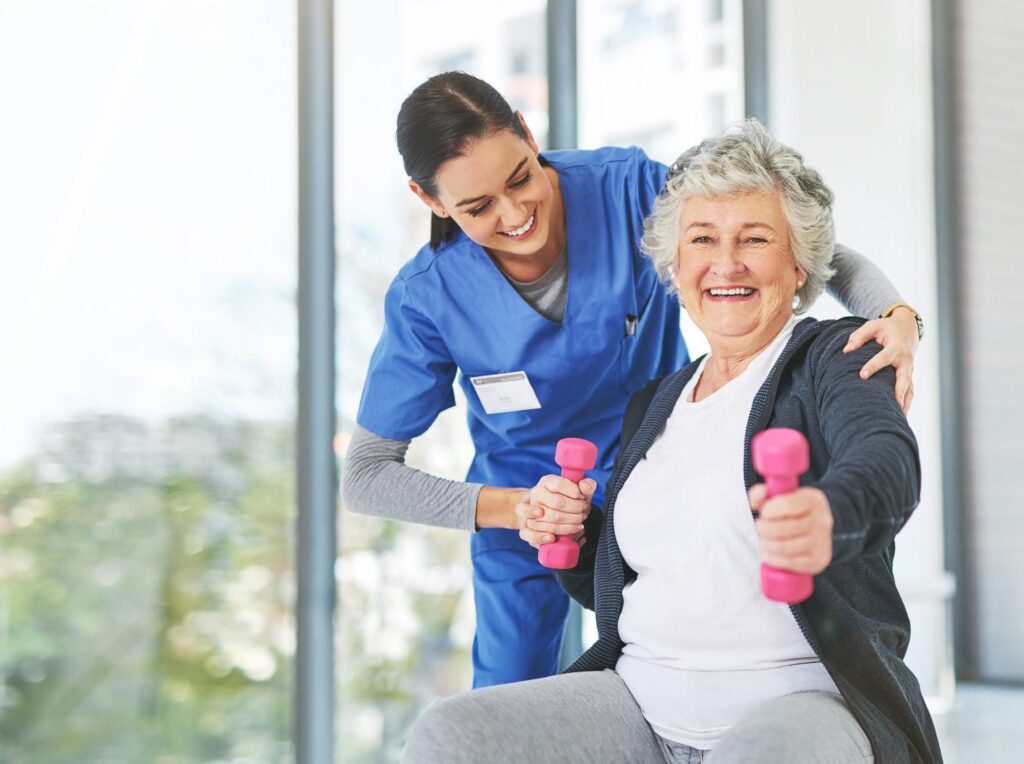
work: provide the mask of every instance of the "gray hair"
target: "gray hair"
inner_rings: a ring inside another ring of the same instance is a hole
[[[831,206],[834,196],[815,170],[805,165],[799,153],[775,140],[756,119],[749,119],[728,129],[716,138],[707,140],[683,153],[670,168],[665,186],[657,197],[651,213],[645,221],[641,249],[652,261],[658,275],[670,293],[678,292],[671,276],[678,254],[682,208],[687,198],[696,196],[710,198],[756,191],[777,194],[788,226],[792,253],[795,263],[806,275],[806,281],[797,292],[796,313],[804,312],[821,293],[834,272],[831,266],[835,240]]]

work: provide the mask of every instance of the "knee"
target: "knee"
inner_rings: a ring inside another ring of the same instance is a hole
[[[464,694],[435,701],[420,714],[408,733],[402,759],[404,764],[446,764],[462,761],[473,761],[464,757],[469,753],[470,740],[463,740],[462,732],[467,729],[462,699]]]

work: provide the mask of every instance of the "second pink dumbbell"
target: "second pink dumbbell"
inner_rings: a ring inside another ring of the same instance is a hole
[[[561,476],[578,484],[583,479],[585,472],[595,466],[598,450],[595,444],[587,440],[579,438],[564,438],[558,441],[556,448],[555,461],[562,469]],[[557,536],[555,541],[541,546],[538,555],[539,563],[551,569],[572,569],[578,564],[580,548],[571,535]]]
[[[799,476],[809,468],[809,448],[805,436],[799,431],[787,428],[771,428],[756,434],[751,442],[751,455],[754,469],[764,477],[768,498],[796,490],[799,484]],[[809,598],[813,591],[813,579],[811,575],[785,570],[761,564],[761,588],[767,599],[788,604],[797,604]]]

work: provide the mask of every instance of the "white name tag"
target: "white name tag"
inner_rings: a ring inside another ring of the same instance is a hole
[[[495,414],[542,408],[524,370],[483,376],[469,377],[487,414]]]

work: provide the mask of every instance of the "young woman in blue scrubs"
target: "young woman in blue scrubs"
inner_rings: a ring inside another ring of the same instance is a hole
[[[612,469],[624,405],[649,379],[674,371],[689,360],[679,332],[679,304],[666,293],[638,247],[643,225],[668,170],[636,148],[541,152],[521,116],[487,83],[463,73],[451,72],[429,78],[405,100],[398,117],[397,140],[412,190],[432,211],[431,240],[399,272],[385,297],[385,326],[370,363],[354,434],[347,453],[342,486],[346,505],[355,511],[470,531],[477,627],[473,650],[474,688],[555,674],[568,601],[552,574],[538,563],[535,550],[519,538],[516,508],[537,520],[532,528],[553,533],[578,532],[590,500],[602,504],[602,485]],[[910,373],[918,338],[917,317],[879,270],[855,253],[839,248],[834,261],[833,293],[855,314],[889,317],[867,323],[852,340],[851,348],[873,338],[885,347],[862,372],[867,376],[888,364],[898,367],[897,397],[907,408],[912,392]],[[427,430],[440,412],[454,405],[453,384],[457,380],[465,393],[475,454],[465,483],[438,479],[403,464],[409,442]],[[598,465],[578,487],[551,476],[555,443],[564,436],[588,438],[599,446]]]

